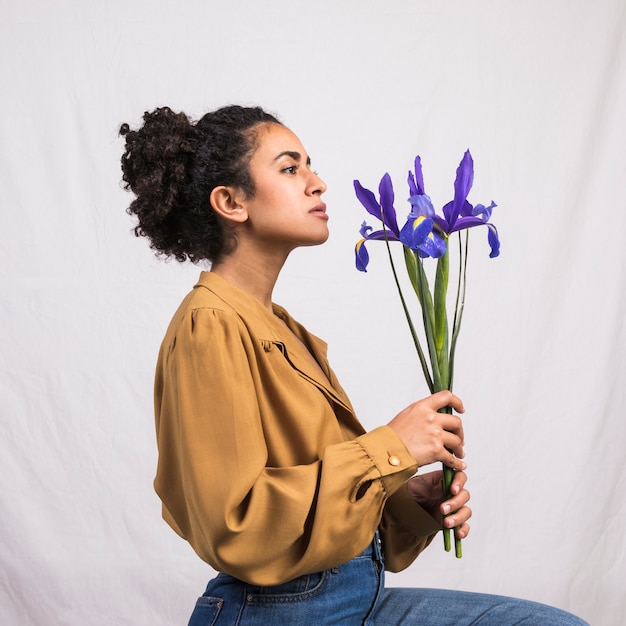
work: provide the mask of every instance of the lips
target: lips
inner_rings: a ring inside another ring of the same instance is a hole
[[[325,219],[328,219],[328,215],[326,213],[326,204],[322,202],[312,208],[309,212],[310,213],[317,216],[322,217]]]

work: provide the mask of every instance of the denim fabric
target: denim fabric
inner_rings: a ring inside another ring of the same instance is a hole
[[[574,616],[549,606],[500,596],[433,589],[418,589],[408,588],[384,589],[384,571],[380,542],[377,535],[373,542],[361,555],[339,567],[319,573],[302,576],[277,586],[256,587],[222,573],[210,582],[203,596],[199,598],[187,626],[398,626],[402,625],[431,626],[506,626],[510,625],[539,626],[585,626],[585,622]]]
[[[374,613],[372,621],[366,623],[378,626],[409,625],[430,626],[588,626],[587,622],[571,614],[547,605],[509,597],[485,594],[437,589],[391,588],[384,591]]]

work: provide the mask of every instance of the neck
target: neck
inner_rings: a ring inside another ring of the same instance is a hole
[[[212,266],[211,271],[223,278],[235,286],[245,291],[260,301],[262,305],[272,312],[272,292],[287,256],[281,257],[253,254],[237,246],[233,252]]]

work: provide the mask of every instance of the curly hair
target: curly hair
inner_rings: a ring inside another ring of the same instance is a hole
[[[209,197],[214,188],[221,185],[238,187],[250,198],[255,194],[254,182],[249,171],[249,162],[258,145],[258,130],[261,125],[282,124],[279,120],[259,107],[245,107],[231,105],[206,114],[194,124],[185,113],[176,113],[166,106],[144,113],[142,127],[132,131],[127,123],[122,124],[118,133],[125,138],[125,151],[121,159],[124,186],[136,196],[126,211],[137,218],[138,222],[134,229],[135,236],[146,236],[158,256],[172,257],[181,262],[188,260],[195,263],[205,259],[214,263],[231,250],[236,242],[210,205]]]

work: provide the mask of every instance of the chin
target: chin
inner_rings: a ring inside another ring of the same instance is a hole
[[[315,242],[310,245],[320,245],[324,243],[328,240],[330,232],[327,230],[324,234],[317,238]]]

